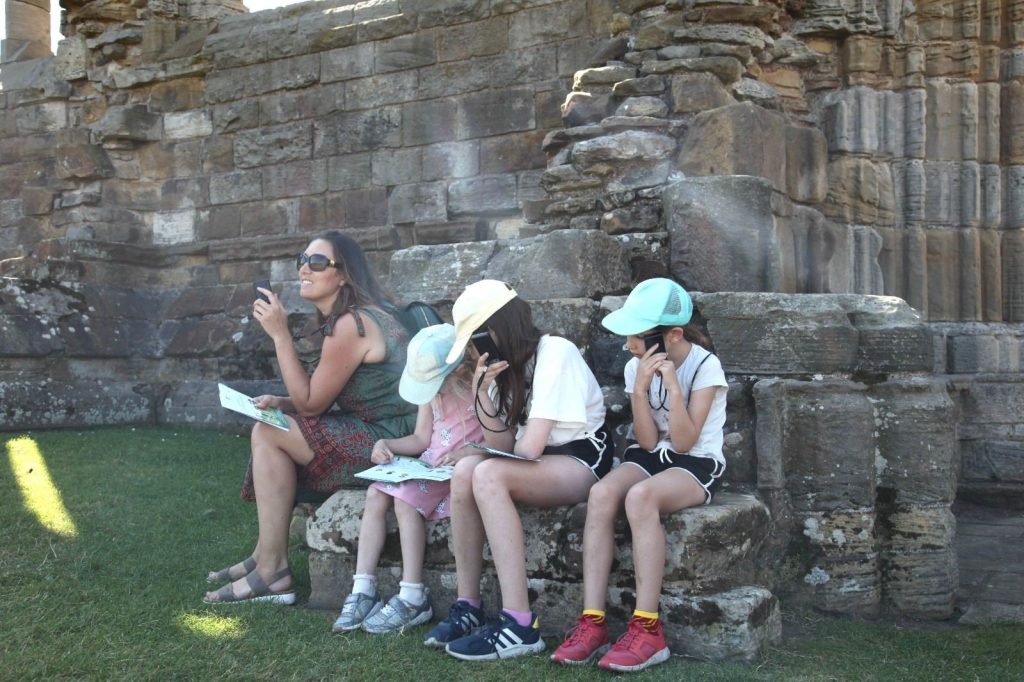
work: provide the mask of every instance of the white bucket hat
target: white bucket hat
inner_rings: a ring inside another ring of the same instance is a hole
[[[450,324],[438,324],[421,329],[410,341],[407,351],[406,364],[400,379],[399,394],[405,401],[418,405],[426,404],[437,394],[446,378],[462,361],[463,353],[458,353],[454,361],[448,363],[445,359],[451,349],[455,336],[455,327]]]
[[[447,357],[447,362],[452,362],[463,352],[472,334],[483,325],[492,315],[517,296],[516,291],[507,283],[496,280],[481,280],[467,286],[454,303],[452,313],[455,329],[455,338],[452,348]]]

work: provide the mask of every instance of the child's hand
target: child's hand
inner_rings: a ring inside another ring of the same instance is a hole
[[[486,394],[496,377],[509,366],[507,361],[498,361],[488,365],[487,362],[488,354],[484,353],[478,358],[473,381],[473,385],[478,393]]]
[[[669,395],[680,395],[683,390],[679,382],[674,363],[666,358],[654,371],[662,378],[662,384]]]
[[[656,373],[665,378],[666,373],[674,375],[674,365],[667,357],[667,352],[656,352],[656,348],[650,348],[639,359],[634,386],[642,392],[647,392]]]
[[[374,445],[370,456],[371,462],[375,464],[384,464],[389,463],[393,460],[394,456],[390,448],[386,445],[384,440],[378,440]]]
[[[467,445],[453,450],[439,460],[435,466],[440,466],[453,465],[461,459],[469,455],[481,453],[479,449]]]

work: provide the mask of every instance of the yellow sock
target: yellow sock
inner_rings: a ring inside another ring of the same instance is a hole
[[[589,618],[593,622],[598,625],[602,625],[605,621],[605,610],[584,609],[582,615]]]
[[[648,612],[637,610],[635,610],[633,614],[633,619],[640,619],[645,629],[651,632],[655,632],[659,621],[659,616],[657,612]]]

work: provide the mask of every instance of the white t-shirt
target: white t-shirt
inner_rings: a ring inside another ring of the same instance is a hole
[[[688,400],[691,390],[695,391],[712,386],[717,387],[709,412],[697,441],[686,455],[709,457],[724,464],[723,445],[723,429],[726,417],[726,403],[728,386],[719,358],[700,346],[693,344],[689,353],[676,372],[684,400]],[[660,377],[656,374],[651,383],[648,398],[653,407],[652,414],[658,433],[659,441],[655,449],[667,448],[672,449],[669,433],[669,418],[670,400],[666,397],[662,406],[661,401],[664,396]],[[632,395],[640,358],[634,358],[627,363],[624,372],[626,393]],[[635,439],[631,425],[629,437]]]
[[[555,422],[547,441],[546,446],[558,446],[594,433],[605,421],[604,399],[596,379],[576,346],[566,339],[558,336],[545,335],[540,338],[535,358],[532,386],[527,401],[527,418],[549,419]],[[524,425],[518,427],[516,434],[517,441],[525,435],[526,429]],[[490,388],[492,399],[496,399],[496,386]]]

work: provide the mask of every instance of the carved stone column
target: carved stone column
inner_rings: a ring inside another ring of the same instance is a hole
[[[0,61],[6,63],[50,56],[50,0],[6,0],[5,38],[0,49]]]

